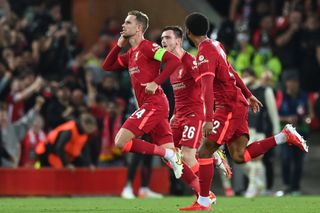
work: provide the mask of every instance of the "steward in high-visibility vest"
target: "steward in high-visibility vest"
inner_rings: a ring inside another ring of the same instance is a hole
[[[75,120],[71,120],[60,125],[48,133],[48,134],[44,143],[39,143],[36,147],[35,151],[39,156],[41,166],[50,166],[56,168],[73,167],[73,163],[81,154],[85,146],[88,141],[88,136],[97,130],[97,126],[95,118],[89,114],[82,114],[79,119]]]

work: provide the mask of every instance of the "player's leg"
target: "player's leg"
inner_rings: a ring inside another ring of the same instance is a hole
[[[115,145],[123,150],[123,152],[131,152],[150,155],[157,155],[165,158],[169,158],[173,155],[175,155],[173,149],[167,149],[163,147],[147,142],[141,139],[135,138],[142,135],[145,133],[149,133],[152,129],[156,128],[157,124],[162,121],[164,116],[168,115],[166,111],[161,111],[152,107],[148,105],[143,105],[130,116],[123,125],[117,134],[115,138]]]
[[[254,142],[248,146],[247,145],[248,141],[248,137],[246,135],[242,135],[237,138],[231,142],[228,146],[231,155],[234,161],[238,163],[244,163],[249,161],[265,153],[277,145],[282,144],[286,142],[290,145],[294,145],[306,152],[308,151],[308,147],[306,144],[306,142],[294,128],[290,125],[286,125],[282,132],[274,136],[258,141]]]
[[[180,178],[183,172],[183,167],[181,151],[180,149],[176,149],[173,140],[172,131],[169,124],[168,120],[166,118],[162,118],[157,124],[150,132],[150,136],[152,137],[152,141],[160,147],[166,151],[163,157],[164,159],[168,161],[168,165],[172,168],[176,178]]]
[[[176,117],[175,119],[180,125],[180,131],[173,131],[173,134],[179,134],[179,136],[174,136],[175,139],[179,138],[179,141],[175,141],[176,146],[181,147],[182,159],[184,164],[184,172],[181,179],[195,191],[196,195],[198,195],[200,191],[199,179],[197,174],[199,170],[199,166],[198,162],[196,158],[196,151],[200,144],[200,140],[202,136],[201,131],[203,121],[198,119],[195,115],[191,117],[186,117],[180,118]]]
[[[214,173],[214,162],[213,153],[218,150],[221,145],[225,143],[225,138],[229,138],[230,136],[229,130],[232,116],[232,114],[223,112],[224,113],[215,113],[213,121],[214,127],[213,125],[212,133],[206,138],[204,138],[198,150],[199,173],[200,189],[200,194],[196,202],[190,206],[185,208],[179,209],[183,211],[200,210],[210,210],[211,203],[209,195],[211,187],[213,177]]]
[[[282,131],[274,136],[266,138],[262,140],[256,141],[248,145],[249,136],[247,108],[239,104],[239,110],[234,113],[235,117],[232,121],[232,125],[235,130],[234,134],[230,140],[230,143],[228,143],[228,147],[230,151],[231,156],[235,162],[240,163],[244,163],[249,161],[265,153],[277,145],[282,144],[286,142],[291,145],[294,145],[306,152],[308,151],[308,147],[305,140],[301,136],[290,124],[287,124]]]

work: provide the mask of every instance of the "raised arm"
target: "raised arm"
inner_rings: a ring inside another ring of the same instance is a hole
[[[128,64],[127,60],[128,58],[128,54],[120,55],[119,54],[121,50],[127,43],[127,39],[126,39],[122,36],[121,35],[116,46],[112,48],[112,49],[106,57],[104,61],[103,60],[102,68],[106,71],[112,71],[121,70],[128,66],[127,64]]]

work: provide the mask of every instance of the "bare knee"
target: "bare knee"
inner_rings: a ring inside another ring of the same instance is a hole
[[[238,152],[231,154],[231,156],[235,163],[240,164],[241,164],[245,163],[244,158],[244,154],[239,152]]]
[[[120,134],[118,133],[120,132],[118,132],[115,138],[115,146],[118,148],[122,149],[123,148],[125,144]]]
[[[194,166],[197,162],[196,157],[195,159],[195,155],[189,155],[182,153],[182,158],[183,162],[184,162],[190,167]]]
[[[199,158],[211,158],[214,152],[218,149],[220,145],[217,144],[208,140],[209,139],[204,139],[204,140],[197,152]]]
[[[197,152],[198,157],[201,158],[208,158],[212,157],[213,151],[211,154],[211,151],[206,149],[199,149]]]
[[[134,139],[134,134],[130,131],[126,129],[120,129],[115,138],[115,146],[120,149],[122,149],[133,137]]]

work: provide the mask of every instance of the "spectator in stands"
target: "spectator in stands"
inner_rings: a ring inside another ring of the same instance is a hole
[[[73,170],[76,166],[93,166],[91,162],[91,158],[89,155],[90,151],[87,143],[89,135],[93,133],[97,130],[97,126],[95,118],[89,114],[82,114],[79,119],[66,122],[60,125],[54,129],[49,132],[44,143],[39,143],[36,147],[36,152],[40,159],[41,167],[46,167],[61,168],[66,167]]]
[[[122,153],[122,151],[115,146],[114,141],[116,134],[119,130],[122,124],[124,106],[115,99],[108,100],[104,95],[97,96],[97,90],[93,84],[93,76],[91,72],[86,72],[86,82],[88,94],[88,105],[91,112],[97,120],[99,132],[98,142],[101,148],[99,149],[98,156],[98,162],[99,166],[105,167],[110,166],[117,166],[124,165],[124,159]]]
[[[248,124],[249,122],[250,136],[252,132],[253,138],[249,140],[263,139],[272,135],[280,131],[280,122],[274,94],[272,87],[262,84],[256,76],[252,70],[248,69],[243,72],[243,78],[251,92],[261,101],[264,107],[258,113],[254,113],[249,110]],[[247,190],[245,194],[246,197],[253,197],[262,194],[265,187],[270,191],[273,185],[274,172],[273,167],[273,149],[271,149],[262,157],[257,159],[251,163],[245,165],[249,180],[249,185]],[[262,161],[264,164],[263,166]]]
[[[309,127],[307,121],[309,117],[309,107],[308,98],[307,94],[303,92],[300,88],[299,81],[299,76],[297,72],[287,72],[283,74],[284,84],[284,90],[279,90],[277,93],[277,104],[279,112],[280,120],[282,126],[287,123],[291,123],[296,127],[300,134],[307,138],[309,133]],[[285,188],[284,192],[279,192],[278,196],[279,195],[288,194],[296,195],[300,195],[300,183],[302,178],[303,172],[303,165],[304,153],[300,150],[295,147],[284,144],[280,146],[281,151],[282,167],[282,177]]]
[[[2,144],[2,148],[0,146],[2,155],[0,160],[3,167],[17,167],[20,159],[21,140],[24,138],[28,130],[31,126],[33,122],[40,110],[45,100],[41,97],[38,97],[35,104],[33,109],[32,109],[24,116],[17,121],[13,123],[9,123],[8,107],[6,103],[0,103],[0,123],[1,127],[0,132],[0,145]]]
[[[273,18],[271,14],[267,14],[263,16],[260,22],[260,26],[253,34],[252,39],[252,43],[255,48],[255,49],[259,49],[262,43],[268,43],[272,45],[274,44],[275,30],[274,22]]]
[[[283,70],[291,69],[299,67],[299,62],[301,62],[301,52],[299,46],[300,48],[301,36],[301,31],[303,20],[302,13],[297,10],[293,10],[289,15],[288,25],[282,29],[279,30],[275,39],[276,49],[275,51],[279,58],[282,63]]]
[[[11,85],[10,93],[8,94],[6,98],[6,102],[8,103],[9,120],[10,122],[14,122],[21,118],[24,114],[24,101],[28,98],[34,93],[39,91],[43,85],[43,80],[41,77],[37,77],[31,85],[23,85],[23,79],[19,78],[13,78]]]
[[[320,91],[320,35],[319,18],[314,14],[312,14],[307,17],[305,24],[305,28],[302,31],[301,39],[302,57],[300,58],[301,62],[300,74],[301,78],[300,80],[301,84],[301,88],[308,92],[315,92]]]
[[[237,38],[238,50],[234,50],[230,52],[228,58],[234,69],[241,73],[245,69],[250,68],[252,63],[252,59],[255,52],[254,48],[252,46],[249,41],[250,41],[250,35],[246,32],[239,32],[236,37]]]
[[[36,158],[35,148],[38,144],[39,143],[44,142],[46,135],[43,129],[44,125],[44,121],[42,117],[39,115],[33,120],[32,126],[28,131],[26,135],[21,144],[21,155],[20,159],[19,166],[24,167],[30,168],[34,168],[37,159]]]
[[[70,103],[71,90],[63,84],[61,85],[50,86],[53,91],[53,96],[48,102],[46,113],[45,117],[47,122],[46,125],[47,125],[47,129],[51,130],[52,129],[72,118],[73,108]]]
[[[252,66],[254,71],[257,78],[261,78],[262,73],[266,71],[267,70],[271,71],[273,75],[273,80],[275,83],[278,82],[279,77],[282,71],[282,68],[281,63],[278,57],[274,55],[273,50],[273,48],[270,42],[271,41],[262,41],[259,47],[253,57],[252,62]]]

